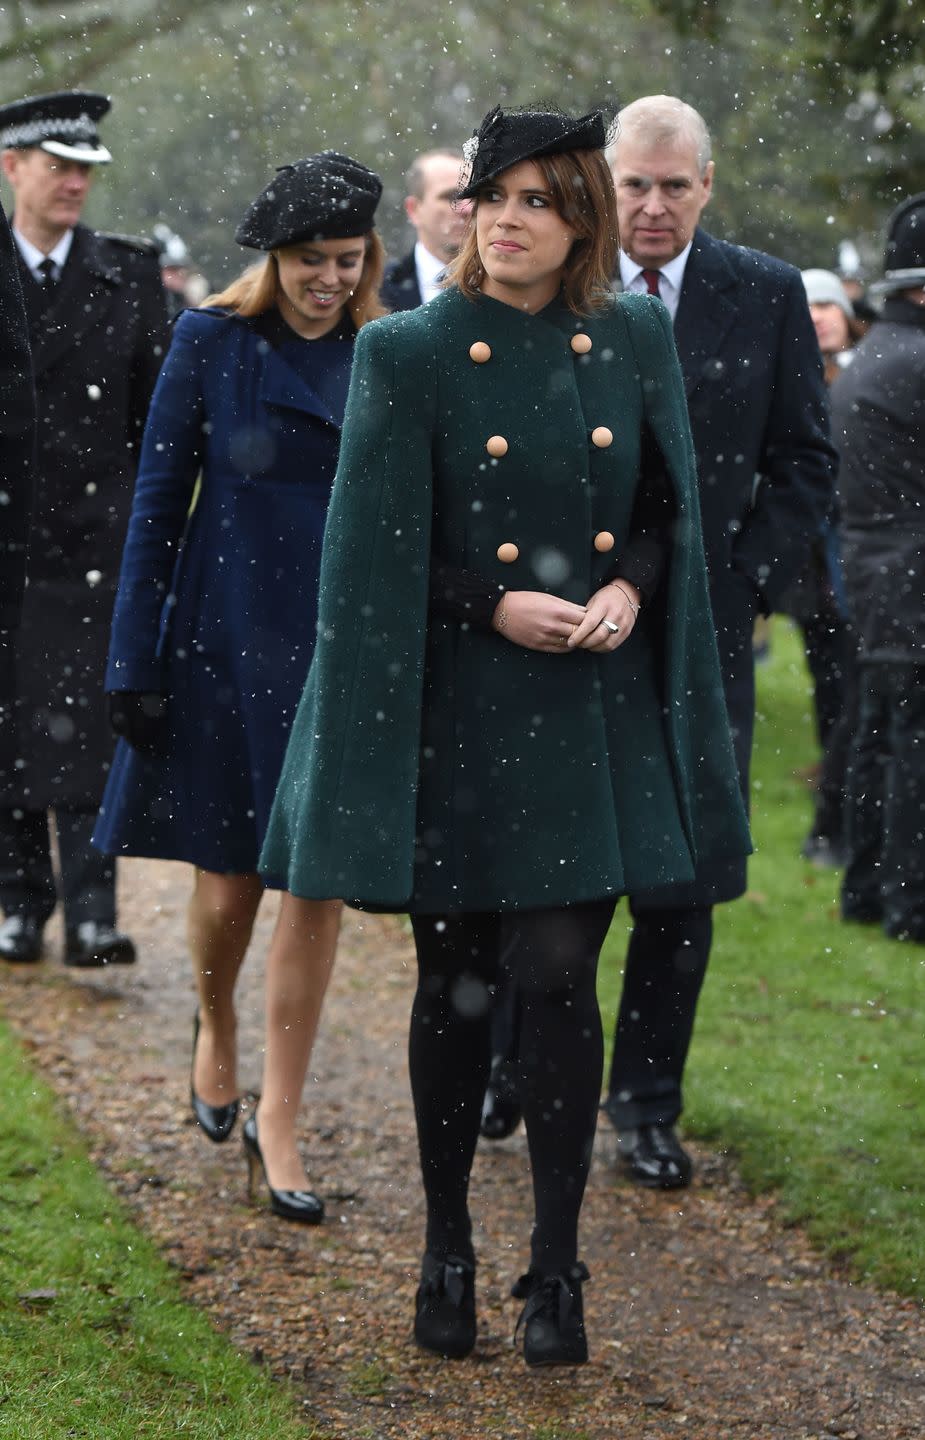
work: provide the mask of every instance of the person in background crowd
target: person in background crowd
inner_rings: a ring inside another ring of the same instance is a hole
[[[136,955],[130,938],[116,929],[115,865],[93,849],[90,837],[113,751],[101,684],[118,567],[128,517],[138,449],[151,394],[166,346],[166,310],[153,246],[144,241],[93,232],[79,222],[95,170],[112,159],[96,130],[111,104],[104,95],[69,90],[0,106],[1,165],[14,197],[12,225],[31,338],[37,398],[36,498],[30,549],[29,578],[16,650],[15,769],[0,782],[0,899],[6,918],[0,929],[0,957],[19,963],[36,962],[41,956],[44,927],[61,895],[65,924],[65,963],[76,967],[132,962]],[[57,834],[60,876],[53,875],[48,814],[52,813]]]
[[[801,854],[818,866],[837,866],[843,863],[843,818],[847,756],[852,733],[856,691],[855,639],[847,616],[834,513],[825,520],[821,533],[813,542],[806,567],[778,603],[778,610],[794,618],[801,630],[813,683],[817,735],[822,756],[818,772],[814,817]],[[852,357],[852,348],[869,327],[857,319],[841,281],[832,271],[813,269],[802,272],[810,311],[823,359],[826,383],[833,386]]]
[[[439,291],[447,268],[458,252],[467,228],[471,205],[456,198],[463,155],[457,150],[433,150],[417,155],[406,175],[407,195],[404,203],[406,216],[417,233],[416,243],[408,255],[387,265],[382,292],[383,302],[394,311],[412,309],[431,300]]]
[[[35,402],[28,329],[16,258],[16,249],[5,214],[0,209],[0,502],[0,714],[0,774],[15,761],[13,706],[15,698],[14,648],[13,639],[19,626],[25,580],[27,546],[33,498],[33,467],[35,436]]]
[[[166,294],[169,314],[173,320],[183,309],[198,306],[205,300],[209,287],[205,278],[193,265],[189,250],[182,238],[162,222],[153,227],[152,234],[154,242],[157,246],[162,280]]]
[[[421,1347],[459,1359],[476,1343],[475,1262],[467,1195],[490,1059],[490,993],[502,961],[514,970],[522,998],[520,1065],[536,1207],[529,1269],[513,1292],[523,1300],[523,1354],[528,1365],[577,1364],[587,1359],[577,1230],[600,1098],[602,1035],[595,989],[597,958],[621,890],[692,877],[694,855],[741,854],[749,844],[724,706],[710,615],[681,379],[664,306],[644,296],[614,300],[609,283],[618,239],[602,116],[494,109],[468,145],[474,220],[444,292],[427,304],[372,325],[360,336],[323,556],[318,648],[292,733],[260,864],[269,881],[317,899],[332,895],[411,914],[420,971],[409,1036],[409,1060],[428,1218],[414,1333]]]
[[[892,214],[888,227],[883,280],[871,288],[885,298],[880,316],[854,352],[854,360],[833,391],[833,435],[841,453],[839,492],[841,541],[849,609],[859,644],[859,715],[849,764],[846,832],[847,850],[841,910],[846,920],[879,923],[888,936],[925,944],[925,196],[924,192],[906,199]]]
[[[755,250],[718,241],[699,226],[699,220],[711,197],[714,175],[710,137],[701,115],[675,96],[649,96],[624,108],[610,154],[616,188],[620,238],[618,286],[627,292],[659,294],[673,320],[696,452],[704,539],[719,652],[743,795],[747,798],[754,715],[753,629],[756,613],[772,611],[788,583],[798,574],[831,506],[835,455],[829,441],[822,367],[799,271]],[[634,1182],[657,1189],[689,1184],[692,1165],[673,1128],[682,1111],[683,1073],[712,942],[713,906],[744,893],[746,858],[699,862],[694,882],[658,889],[634,887],[629,895],[633,921],[605,1109],[617,1131],[620,1160]]]
[[[294,712],[315,646],[320,551],[357,331],[377,314],[384,251],[372,223],[382,188],[378,176],[348,157],[325,151],[284,167],[249,208],[236,233],[238,244],[268,254],[201,309],[182,314],[152,403],[116,602],[106,683],[118,748],[94,840],[105,852],[175,859],[195,867],[189,914],[189,938],[198,995],[191,1080],[192,1109],[207,1138],[220,1143],[230,1136],[239,1112],[234,991],[263,891],[257,860]],[[313,1224],[323,1217],[323,1202],[310,1190],[295,1138],[303,1084],[338,935],[341,905],[284,895],[267,962],[265,1074],[259,1106],[243,1128],[253,1183],[262,1165],[275,1214]]]
[[[866,295],[864,269],[857,246],[850,240],[844,240],[838,245],[836,271],[852,308],[852,312],[856,320],[865,326],[870,324],[878,314]]]

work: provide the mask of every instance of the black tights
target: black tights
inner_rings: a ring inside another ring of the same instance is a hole
[[[501,965],[508,971],[521,999],[519,1078],[533,1177],[535,1213],[531,1264],[544,1273],[557,1273],[576,1261],[578,1218],[588,1173],[601,1088],[603,1039],[595,986],[598,957],[614,913],[615,901],[605,900],[571,907],[498,914],[411,915],[420,974],[411,1017],[409,1061],[427,1211],[427,1248],[432,1254],[473,1260],[467,1193],[490,1064],[491,997]]]

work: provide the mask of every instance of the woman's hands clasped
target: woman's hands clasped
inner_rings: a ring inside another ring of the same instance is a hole
[[[525,648],[548,653],[564,653],[579,648],[601,653],[612,652],[628,638],[634,626],[640,603],[639,591],[630,582],[621,580],[601,587],[583,607],[544,592],[508,591],[496,608],[492,622],[493,628],[506,639]]]
[[[588,600],[583,620],[566,642],[566,649],[580,648],[606,654],[620,647],[629,637],[636,622],[641,598],[638,589],[628,581],[609,582]]]

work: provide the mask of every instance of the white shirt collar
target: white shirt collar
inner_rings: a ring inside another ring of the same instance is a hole
[[[419,289],[422,297],[422,303],[426,303],[439,293],[442,287],[438,282],[445,272],[448,262],[439,259],[426,249],[421,242],[417,240],[414,250],[414,257]]]
[[[45,260],[46,255],[25,238],[14,225],[13,234],[25,262],[37,280],[42,284],[44,277],[38,267]],[[68,229],[48,255],[56,264],[58,278],[66,262],[73,240],[73,231]]]
[[[660,268],[660,295],[674,321],[678,308],[685,269],[693,245],[693,238],[682,251],[670,261]],[[624,291],[645,292],[645,281],[641,279],[643,267],[633,260],[621,249],[619,255],[620,277]]]

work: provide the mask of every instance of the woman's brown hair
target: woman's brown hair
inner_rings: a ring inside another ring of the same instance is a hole
[[[564,267],[562,289],[565,302],[576,315],[584,315],[604,308],[612,302],[612,279],[619,247],[619,240],[615,193],[611,173],[601,150],[576,150],[555,155],[530,157],[542,173],[558,214],[578,234]],[[479,201],[476,195],[472,220],[459,253],[448,271],[448,278],[468,299],[474,299],[480,290],[485,274],[478,251],[475,216]]]
[[[228,309],[245,318],[259,315],[277,305],[280,292],[279,272],[275,252],[271,253],[249,267],[223,290],[207,297],[200,308],[219,307]],[[377,231],[372,229],[365,237],[366,249],[360,278],[347,303],[347,308],[357,330],[369,321],[389,313],[378,298],[384,270],[385,250]]]

